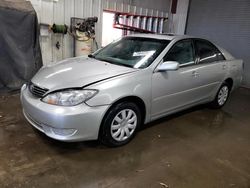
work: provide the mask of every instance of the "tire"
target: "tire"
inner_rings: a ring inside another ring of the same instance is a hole
[[[141,112],[139,108],[135,103],[129,102],[121,102],[110,109],[105,116],[102,123],[99,135],[99,139],[101,142],[103,144],[110,147],[116,147],[124,145],[130,142],[134,137],[140,126],[142,121],[142,117]]]
[[[229,84],[226,82],[224,82],[219,89],[214,100],[210,103],[211,108],[218,109],[223,107],[226,103],[229,97],[231,88]]]

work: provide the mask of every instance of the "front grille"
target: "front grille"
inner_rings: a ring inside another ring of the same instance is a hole
[[[39,87],[35,85],[32,83],[30,83],[29,86],[29,90],[33,95],[37,97],[42,98],[45,94],[46,93],[48,92],[48,89]]]

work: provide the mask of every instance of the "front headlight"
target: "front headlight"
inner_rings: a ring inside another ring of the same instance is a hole
[[[72,106],[77,105],[86,101],[96,95],[98,91],[96,90],[64,90],[66,91],[62,91],[49,94],[42,99],[43,102],[50,104],[64,106]]]

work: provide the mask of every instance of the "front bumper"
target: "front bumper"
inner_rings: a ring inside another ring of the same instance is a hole
[[[48,136],[54,139],[68,142],[90,140],[94,140],[98,139],[98,134],[102,119],[109,106],[108,105],[104,106],[91,107],[83,103],[79,105],[70,107],[66,107],[47,104],[43,102],[38,98],[33,96],[29,91],[27,87],[23,86],[21,90],[21,101],[24,115],[31,125]]]

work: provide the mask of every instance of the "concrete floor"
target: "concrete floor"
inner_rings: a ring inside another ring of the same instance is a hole
[[[179,113],[146,126],[131,143],[123,147],[113,149],[104,147],[96,142],[64,143],[53,141],[32,128],[22,116],[18,95],[7,97],[0,97],[0,187],[116,187],[157,187],[190,188],[233,187],[250,188],[250,90],[242,88],[233,93],[230,100],[222,110],[211,110],[203,106]]]

